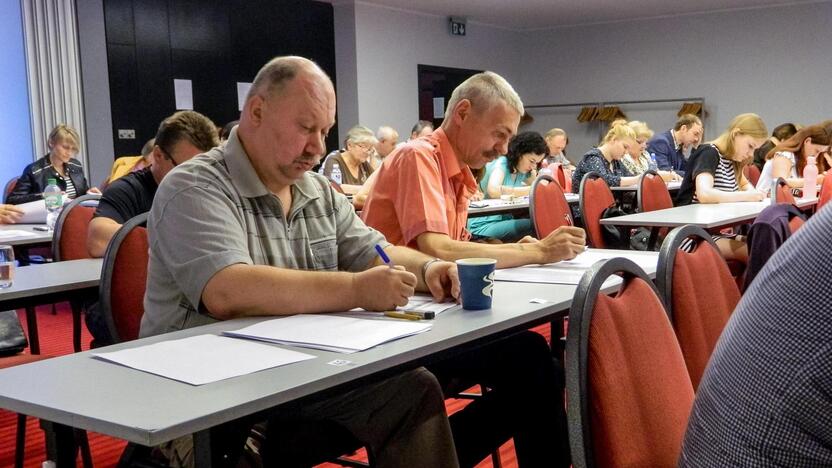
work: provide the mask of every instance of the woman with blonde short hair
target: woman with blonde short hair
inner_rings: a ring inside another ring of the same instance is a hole
[[[613,187],[633,185],[637,183],[638,177],[633,175],[623,164],[622,160],[629,151],[637,151],[636,132],[625,123],[614,122],[598,147],[592,149],[583,155],[572,176],[572,192],[578,193],[582,179],[588,172],[596,172],[604,179],[608,186]]]
[[[88,193],[101,193],[96,187],[90,188],[85,177],[81,163],[74,156],[78,153],[80,146],[80,138],[76,130],[64,124],[60,124],[51,131],[48,140],[49,152],[43,157],[25,167],[13,190],[7,198],[8,203],[19,204],[42,199],[42,194],[50,179],[55,179],[56,183],[68,198],[73,198]]]

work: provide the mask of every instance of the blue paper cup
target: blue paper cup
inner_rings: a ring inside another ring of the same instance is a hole
[[[494,277],[494,273],[497,260],[488,258],[468,258],[456,260],[460,280],[463,308],[467,310],[475,310],[490,309],[492,305],[492,292]]]

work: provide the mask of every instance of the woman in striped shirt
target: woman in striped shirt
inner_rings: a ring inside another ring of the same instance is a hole
[[[7,202],[11,204],[20,204],[42,199],[42,193],[48,183],[48,179],[54,179],[67,198],[71,199],[86,193],[101,193],[96,187],[89,187],[80,162],[74,157],[78,152],[80,144],[80,138],[77,132],[71,127],[62,124],[55,127],[51,132],[48,139],[49,153],[31,164],[27,165],[12,191],[7,198]]]
[[[744,177],[742,169],[753,157],[753,151],[764,143],[768,135],[765,124],[757,114],[748,113],[739,115],[732,120],[728,129],[716,139],[699,147],[690,158],[687,170],[676,199],[677,206],[695,203],[717,203],[728,202],[761,201],[765,198],[765,194],[759,191]]]
[[[757,190],[743,174],[743,167],[752,161],[754,150],[760,147],[769,135],[764,123],[758,115],[751,113],[745,113],[734,118],[726,131],[713,141],[702,145],[691,155],[676,201],[677,206],[695,203],[758,202],[765,198],[765,193]],[[726,259],[746,262],[748,255],[744,236],[729,234],[722,234],[714,237],[718,247]]]

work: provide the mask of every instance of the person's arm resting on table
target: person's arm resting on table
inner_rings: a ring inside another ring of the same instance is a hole
[[[416,242],[420,251],[429,255],[451,261],[464,258],[475,257],[483,257],[497,259],[497,268],[504,268],[520,266],[530,264],[543,264],[572,259],[585,250],[585,231],[579,227],[563,226],[555,230],[542,240],[525,242],[501,244],[487,244],[453,240],[446,234],[430,232],[423,233],[416,237]]]

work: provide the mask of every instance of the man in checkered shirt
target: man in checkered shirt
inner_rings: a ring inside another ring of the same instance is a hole
[[[819,212],[772,256],[745,294],[721,336],[698,390],[688,425],[680,466],[778,466],[803,467],[832,466],[832,289],[829,282],[832,274],[832,208],[826,207]]]

